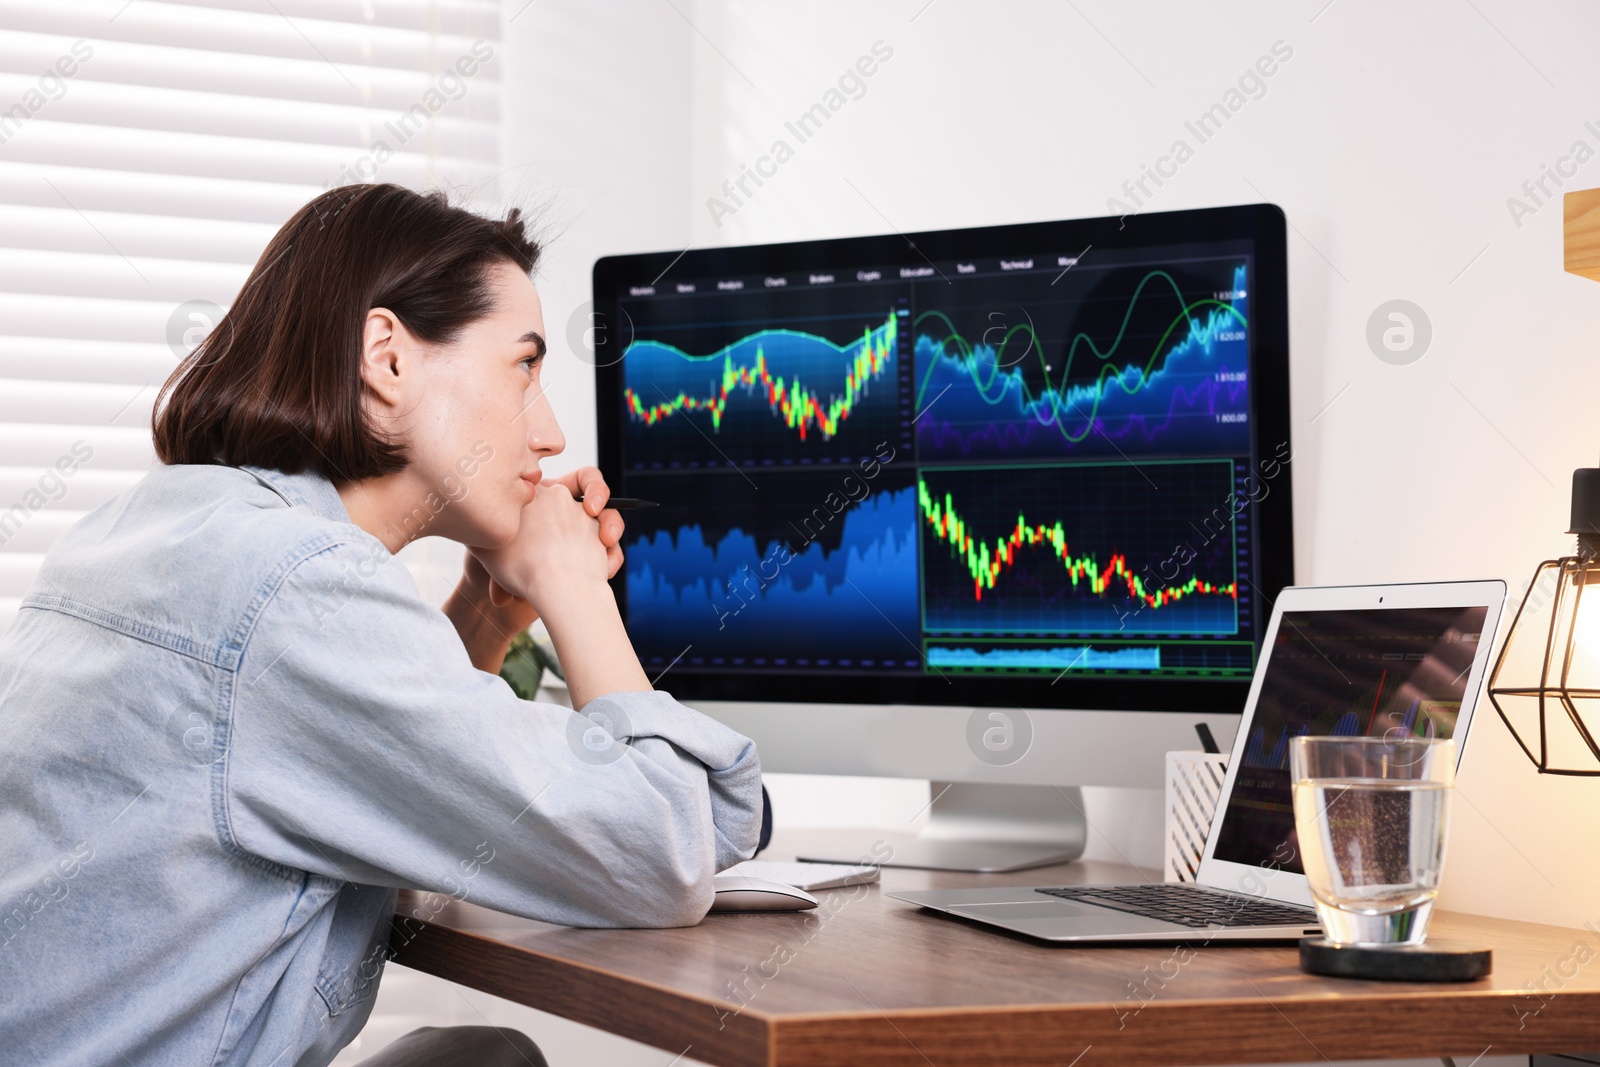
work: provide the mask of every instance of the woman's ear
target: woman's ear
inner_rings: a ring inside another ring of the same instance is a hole
[[[415,374],[416,345],[409,332],[394,313],[383,307],[369,310],[364,323],[361,354],[361,376],[370,396],[395,413],[407,407],[406,396]]]

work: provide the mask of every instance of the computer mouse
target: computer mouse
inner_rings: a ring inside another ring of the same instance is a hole
[[[813,909],[818,906],[818,900],[807,892],[785,883],[733,874],[721,874],[714,877],[715,894],[711,912],[724,912],[797,911]]]

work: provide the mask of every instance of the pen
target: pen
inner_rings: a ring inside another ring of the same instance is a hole
[[[1218,754],[1220,750],[1207,724],[1199,721],[1194,727],[1199,738],[1204,752],[1210,754]]]
[[[651,501],[638,498],[624,497],[612,497],[607,500],[606,507],[621,510],[647,508],[659,506],[658,502]],[[583,498],[580,494],[574,499],[580,503]]]

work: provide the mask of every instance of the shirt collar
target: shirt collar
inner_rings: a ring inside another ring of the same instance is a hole
[[[322,474],[315,471],[308,471],[292,474],[273,469],[246,465],[239,467],[293,506],[300,506],[327,520],[347,523],[351,521],[343,502],[332,482]]]

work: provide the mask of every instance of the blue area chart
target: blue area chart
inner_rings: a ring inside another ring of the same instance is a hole
[[[918,631],[915,488],[873,494],[831,520],[843,524],[841,542],[831,551],[799,537],[763,543],[741,529],[733,529],[708,544],[699,525],[656,530],[625,547],[627,629],[646,664],[669,662],[682,653],[684,662],[704,667],[772,668],[821,667],[874,669],[920,666],[918,648],[908,642]]]
[[[1001,339],[985,332],[985,342],[969,343],[939,311],[918,316],[914,351],[918,410],[927,409],[916,430],[921,458],[1010,458],[1111,455],[1160,450],[1240,451],[1249,448],[1249,305],[1246,266],[1233,270],[1233,289],[1222,298],[1187,299],[1167,271],[1150,270],[1129,296],[1120,331],[1101,343],[1081,332],[1051,348],[1030,330],[1018,326]],[[1030,386],[1029,372],[1042,376]]]

